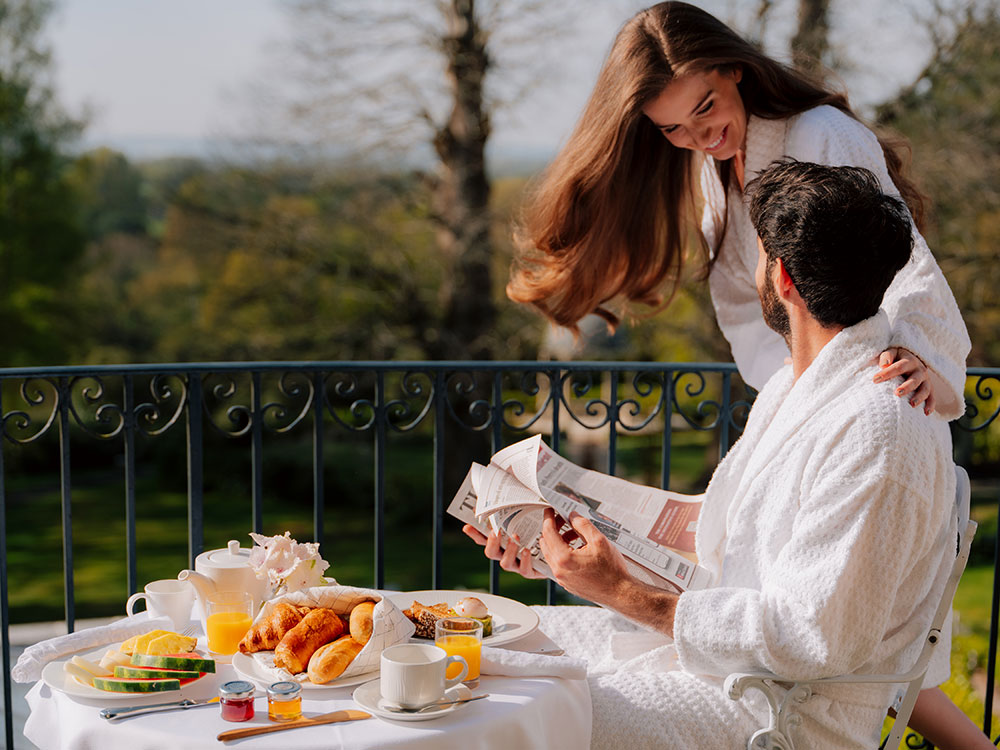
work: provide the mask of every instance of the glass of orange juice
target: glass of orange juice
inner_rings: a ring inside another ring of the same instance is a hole
[[[240,642],[246,634],[252,623],[252,600],[250,594],[240,591],[225,591],[212,593],[207,599],[207,620],[206,624],[208,648],[214,655],[229,656],[236,653]]]
[[[468,673],[464,683],[473,687],[479,684],[483,623],[471,618],[450,617],[438,619],[435,628],[435,644],[452,656],[461,656],[467,661]],[[461,672],[461,665],[457,663],[449,666],[446,676],[449,680]]]

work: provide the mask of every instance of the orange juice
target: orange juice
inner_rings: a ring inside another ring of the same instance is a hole
[[[447,635],[436,639],[435,644],[446,651],[450,655],[463,657],[468,665],[468,673],[464,681],[477,679],[480,675],[481,640],[474,635]],[[449,664],[446,676],[449,679],[456,677],[461,671],[461,664]]]
[[[237,652],[239,643],[248,631],[252,623],[252,618],[247,612],[216,612],[207,617],[207,629],[208,647],[210,651],[220,654],[233,654]]]

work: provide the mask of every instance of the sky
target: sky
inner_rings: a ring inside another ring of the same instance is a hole
[[[286,33],[279,0],[62,0],[48,25],[58,98],[72,113],[89,112],[84,145],[109,144],[136,156],[158,156],[171,151],[197,150],[197,143],[226,138],[246,116],[249,87],[267,73],[275,48]],[[539,73],[540,85],[517,105],[498,114],[495,121],[493,145],[508,152],[552,153],[569,133],[584,104],[599,67],[620,24],[645,3],[628,0],[599,0],[581,15],[556,69],[549,58]],[[858,0],[833,0],[834,25],[850,33],[834,33],[834,41],[851,57],[861,48],[867,65],[844,76],[856,104],[864,105],[890,95],[896,86],[910,82],[922,63],[923,37],[905,29],[907,18],[900,14],[900,3],[884,4]],[[794,0],[776,0],[770,27],[777,48],[787,36],[794,16]],[[750,5],[744,0],[703,0],[703,8],[735,23]]]

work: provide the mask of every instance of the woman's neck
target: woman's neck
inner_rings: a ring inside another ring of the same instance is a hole
[[[745,186],[745,149],[740,149],[732,158],[732,165],[733,171],[741,191],[742,192]]]

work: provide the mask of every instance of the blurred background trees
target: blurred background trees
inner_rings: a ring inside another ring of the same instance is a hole
[[[80,153],[74,140],[85,124],[60,108],[51,87],[51,61],[41,33],[54,6],[47,0],[0,0],[0,319],[6,332],[3,364],[169,361],[175,360],[513,358],[559,355],[625,359],[728,360],[728,347],[717,330],[704,283],[692,278],[666,310],[625,327],[607,346],[574,352],[550,337],[541,319],[508,303],[503,293],[511,252],[510,226],[527,182],[544,164],[500,172],[489,158],[496,113],[523,95],[572,41],[572,14],[550,3],[517,0],[359,3],[289,0],[278,84],[267,88],[255,127],[266,146],[241,158],[134,160],[107,148]],[[911,2],[933,48],[924,71],[871,111],[872,121],[908,136],[913,146],[913,171],[933,201],[927,235],[967,319],[974,345],[970,364],[997,364],[1000,269],[992,260],[1000,229],[1000,151],[996,129],[1000,76],[994,45],[1000,28],[996,1]],[[807,68],[817,59],[833,70],[862,66],[837,43],[848,26],[865,23],[849,0],[762,0],[750,10],[733,5],[731,22]],[[638,5],[623,2],[623,19]]]

